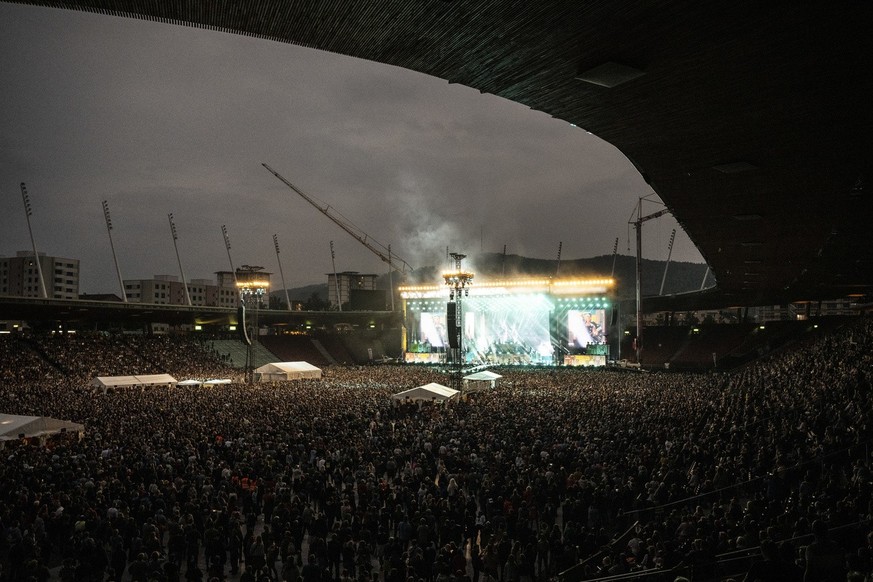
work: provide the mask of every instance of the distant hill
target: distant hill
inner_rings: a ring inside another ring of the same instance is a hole
[[[321,300],[326,302],[328,298],[327,282],[323,284],[313,284],[301,287],[293,288],[288,288],[288,296],[292,302],[306,302],[314,293]],[[277,298],[283,302],[285,301],[285,291],[281,289],[273,289],[270,293],[271,297]]]
[[[489,279],[520,276],[599,277],[609,276],[612,272],[613,255],[603,255],[584,259],[562,260],[559,268],[555,259],[541,259],[495,253],[483,253],[470,256],[464,260],[464,266],[470,268],[477,277]],[[669,266],[664,287],[664,294],[673,294],[700,290],[707,269],[706,264],[672,261]],[[615,275],[619,299],[629,299],[635,297],[636,260],[634,256],[618,254],[615,258]],[[643,259],[642,264],[643,296],[653,296],[659,293],[666,261]],[[406,275],[403,282],[408,284],[441,282],[442,267],[426,266]],[[287,290],[291,299],[305,301],[315,293],[323,300],[327,301],[328,291],[326,282]],[[377,278],[377,288],[388,289],[388,274]],[[284,300],[284,291],[275,289],[271,294]],[[706,288],[716,284],[713,276],[708,274]],[[393,281],[396,286],[401,282],[401,274],[394,274]]]

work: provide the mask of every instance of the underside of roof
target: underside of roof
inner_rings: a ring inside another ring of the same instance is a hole
[[[712,269],[723,304],[779,303],[868,292],[873,284],[873,235],[866,224],[873,208],[869,179],[873,170],[873,113],[871,109],[873,35],[869,34],[873,4],[861,1],[780,3],[745,1],[714,3],[685,0],[666,2],[605,1],[441,0],[245,0],[229,4],[185,0],[133,1],[32,2],[39,5],[106,13],[227,31],[350,55],[418,71],[510,99],[578,126],[613,144],[630,159],[693,240]]]

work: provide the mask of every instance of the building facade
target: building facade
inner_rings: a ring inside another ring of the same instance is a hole
[[[42,297],[39,272],[41,268],[47,298],[58,299],[79,299],[80,261],[76,259],[49,256],[39,252],[39,266],[38,267],[32,251],[18,251],[14,257],[0,257],[0,295],[27,297]]]
[[[378,275],[374,274],[362,274],[358,272],[350,271],[335,273],[328,273],[328,300],[332,309],[336,309],[347,304],[351,301],[353,291],[372,291],[376,290],[376,282]]]
[[[171,275],[156,275],[152,279],[124,280],[125,292],[129,302],[174,305],[186,305],[185,289],[178,277]],[[235,286],[218,285],[213,281],[206,279],[193,279],[188,282],[188,292],[192,306],[223,307],[237,308],[239,302],[239,295]]]

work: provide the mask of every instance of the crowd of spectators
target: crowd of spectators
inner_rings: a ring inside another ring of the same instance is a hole
[[[119,338],[83,335],[60,338],[0,337],[0,412],[58,417],[85,424],[85,436],[39,443],[8,443],[0,452],[0,580],[126,581],[243,580],[433,582],[540,582],[572,569],[580,579],[642,571],[672,581],[680,574],[704,581],[736,567],[751,580],[835,580],[873,580],[873,489],[870,465],[873,355],[873,323],[861,319],[853,327],[730,373],[682,374],[570,369],[505,369],[497,386],[448,405],[397,403],[391,395],[416,385],[449,380],[434,369],[406,366],[330,367],[322,379],[255,385],[235,383],[204,388],[149,388],[98,394],[89,385],[93,376],[157,371],[189,376],[231,376],[220,357],[195,342],[180,338]]]

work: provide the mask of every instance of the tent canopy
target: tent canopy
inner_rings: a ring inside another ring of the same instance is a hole
[[[444,401],[456,398],[460,391],[435,383],[425,385],[409,389],[393,395],[392,398],[397,400],[428,401],[434,400],[439,401]]]
[[[469,393],[477,392],[494,387],[497,379],[502,378],[500,374],[487,370],[484,370],[464,377],[465,391]]]
[[[192,379],[188,379],[188,380],[181,381],[177,383],[177,386],[197,386],[201,385],[201,382],[197,380]]]
[[[262,381],[291,380],[305,378],[322,378],[322,373],[321,369],[304,361],[296,362],[277,362],[266,364],[254,370],[259,376]]]
[[[97,376],[92,382],[93,386],[105,388],[112,387],[134,386],[157,385],[173,385],[177,384],[177,380],[168,374],[150,374],[148,375],[114,376]]]
[[[464,377],[464,380],[481,381],[492,381],[503,377],[499,374],[488,370],[484,370]]]
[[[37,437],[64,432],[84,432],[84,425],[72,422],[48,417],[15,415],[0,413],[0,441],[15,440],[22,437],[27,438]]]

